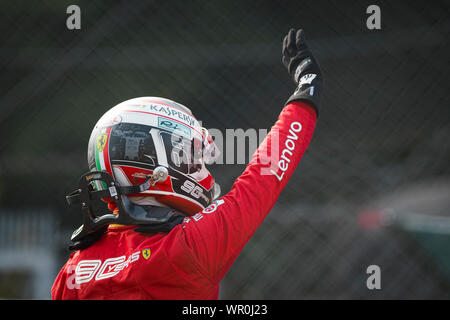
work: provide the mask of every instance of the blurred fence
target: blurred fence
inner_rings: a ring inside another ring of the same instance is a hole
[[[45,0],[38,3],[1,1],[0,94],[0,207],[9,208],[25,225],[29,215],[19,218],[23,208],[52,208],[62,222],[52,230],[66,238],[69,230],[79,225],[81,218],[67,209],[64,196],[74,188],[78,178],[87,169],[86,154],[88,138],[95,123],[106,110],[125,99],[141,96],[163,96],[187,105],[206,127],[221,130],[243,128],[268,129],[274,123],[283,103],[295,88],[281,63],[281,40],[290,27],[303,27],[312,49],[320,62],[325,80],[321,114],[311,143],[297,170],[271,213],[244,250],[223,281],[221,295],[225,299],[255,298],[276,299],[332,298],[448,298],[450,290],[447,275],[447,236],[405,230],[403,226],[391,225],[369,231],[358,225],[358,212],[417,183],[449,180],[450,90],[450,9],[447,1],[376,1],[381,9],[381,30],[367,30],[366,25],[368,1],[240,1],[138,2],[116,1],[78,1],[81,11],[81,30],[66,29],[68,1]],[[245,167],[241,165],[217,165],[211,169],[225,193]],[[409,211],[448,217],[449,203],[431,200],[417,210],[418,204],[407,205]],[[368,290],[366,267],[379,264],[382,274],[382,290]],[[68,256],[62,240],[59,247],[53,249],[60,267]],[[8,217],[4,215],[0,228],[12,236]],[[405,198],[416,197],[430,188],[427,184]],[[28,257],[38,250],[19,249]],[[448,189],[438,187],[429,198]],[[0,251],[11,245],[1,241]],[[29,290],[22,297],[36,297]],[[1,263],[16,260],[3,257]]]
[[[57,257],[59,236],[59,224],[54,213],[48,210],[37,209],[33,210],[0,210],[0,298],[26,298],[41,299],[50,298],[50,289],[57,272],[59,266]]]

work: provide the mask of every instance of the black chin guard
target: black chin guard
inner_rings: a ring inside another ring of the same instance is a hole
[[[78,189],[69,194],[66,198],[69,205],[81,204],[81,208],[83,216],[83,224],[72,233],[71,240],[75,243],[68,248],[71,250],[83,249],[89,246],[99,239],[106,230],[108,224],[136,225],[140,226],[135,231],[146,233],[168,232],[183,221],[184,217],[182,214],[170,208],[150,206],[145,206],[137,205],[131,202],[126,195],[143,192],[149,188],[151,184],[151,176],[142,184],[134,186],[120,186],[107,172],[101,171],[92,171],[82,175],[79,180]],[[111,198],[116,202],[118,209],[118,214],[107,213],[102,215],[95,215],[94,205],[100,203],[102,198]],[[93,184],[98,180],[102,186],[107,187],[102,190],[94,191]]]

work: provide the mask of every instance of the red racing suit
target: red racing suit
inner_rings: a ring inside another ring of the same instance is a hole
[[[245,245],[270,211],[298,164],[312,137],[316,121],[316,111],[305,102],[292,102],[283,108],[276,123],[257,150],[243,173],[235,182],[229,192],[207,208],[193,216],[187,218],[168,233],[160,233],[152,235],[138,233],[133,230],[136,226],[110,226],[103,236],[91,246],[86,249],[73,252],[54,282],[51,292],[53,299],[161,299],[170,300],[181,299],[194,300],[217,299],[220,282]]]

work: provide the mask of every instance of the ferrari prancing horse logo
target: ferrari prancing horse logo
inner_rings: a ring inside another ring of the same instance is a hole
[[[142,256],[147,260],[148,260],[151,254],[151,250],[149,249],[146,249],[142,250]]]
[[[102,134],[97,137],[97,147],[100,153],[101,152],[102,152],[106,144],[107,140],[107,134]]]

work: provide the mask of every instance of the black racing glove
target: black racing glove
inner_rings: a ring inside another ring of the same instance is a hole
[[[316,109],[317,115],[319,110],[319,101],[322,88],[322,77],[319,65],[308,48],[305,41],[304,31],[300,28],[297,32],[291,28],[289,32],[285,37],[283,41],[282,58],[283,63],[298,86],[292,96],[287,100],[286,105],[293,101],[306,101]]]

